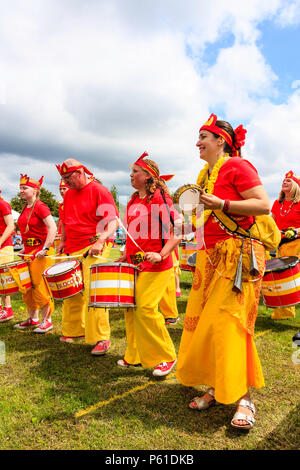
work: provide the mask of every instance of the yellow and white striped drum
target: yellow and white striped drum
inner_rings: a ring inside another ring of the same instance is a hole
[[[90,269],[90,282],[89,307],[97,307],[101,308],[106,307],[119,307],[127,308],[136,307],[135,298],[136,280],[138,268],[131,264],[116,262],[118,263],[104,263],[92,265]]]
[[[19,291],[23,293],[32,287],[31,279],[28,265],[28,261],[24,260],[20,260],[22,261],[17,261],[0,265],[0,295],[10,295]]]

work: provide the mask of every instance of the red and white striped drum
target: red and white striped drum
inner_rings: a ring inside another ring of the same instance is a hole
[[[0,295],[10,295],[17,292],[30,289],[32,286],[30,274],[28,266],[28,261],[24,260],[21,260],[0,265]]]
[[[184,271],[190,271],[194,272],[195,271],[195,267],[187,263],[190,256],[197,252],[197,245],[194,243],[185,243],[182,247],[181,260],[180,269]]]
[[[135,293],[136,279],[138,268],[131,264],[116,262],[118,263],[104,263],[92,265],[90,269],[90,296],[89,307],[97,307],[101,308],[106,307],[122,307],[127,308],[136,306],[135,301]]]
[[[69,260],[63,261],[55,264],[49,267],[44,271],[43,275],[47,281],[50,289],[52,293],[53,298],[57,300],[63,300],[67,298],[71,297],[79,293],[84,289],[84,286],[81,263],[77,260],[71,259]]]
[[[265,273],[262,282],[262,293],[265,305],[271,308],[284,307],[292,306],[300,303],[300,266],[298,257],[294,256],[287,257],[274,258],[267,261]]]

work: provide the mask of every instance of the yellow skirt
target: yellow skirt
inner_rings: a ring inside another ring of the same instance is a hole
[[[278,248],[277,255],[280,257],[285,256],[295,256],[300,257],[300,238],[285,244]],[[280,320],[290,318],[295,318],[295,307],[293,306],[291,307],[279,308],[273,309],[273,313],[271,318],[275,320]]]
[[[260,273],[257,280],[251,277],[249,273],[251,246],[248,240],[244,240],[243,271],[243,292],[239,294],[232,292],[233,282],[240,254],[241,240],[232,237],[216,244],[215,248],[198,252],[193,284],[188,303],[186,312],[182,337],[178,355],[177,372],[177,379],[186,386],[206,385],[214,388],[216,400],[224,404],[234,403],[245,394],[250,386],[257,388],[264,386],[264,380],[260,362],[253,339],[261,286],[261,277],[264,271],[265,261],[265,251],[262,245],[253,242]]]

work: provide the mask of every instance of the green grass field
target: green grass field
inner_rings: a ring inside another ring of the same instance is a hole
[[[175,374],[163,379],[154,379],[151,370],[136,368],[123,370],[115,364],[125,351],[125,329],[122,309],[110,312],[112,346],[106,356],[94,357],[90,353],[92,347],[83,343],[65,344],[58,341],[61,334],[61,304],[57,303],[53,317],[54,329],[46,335],[38,335],[28,331],[17,331],[12,326],[27,317],[20,296],[15,296],[12,301],[16,316],[11,322],[0,324],[0,340],[5,344],[6,362],[0,365],[0,449],[63,449],[124,449],[198,450],[203,449],[298,449],[300,424],[299,388],[300,365],[293,362],[292,336],[300,329],[300,306],[295,319],[278,321],[271,320],[272,310],[260,305],[256,328],[256,342],[265,375],[266,387],[258,391],[253,390],[252,394],[257,410],[255,427],[248,433],[235,430],[229,424],[235,410],[234,405],[216,407],[200,413],[189,409],[187,404],[195,395],[195,389],[183,386],[176,381]],[[183,273],[181,279],[183,294],[178,303],[181,321],[176,325],[168,328],[178,350],[186,305],[192,279],[191,273]],[[206,387],[199,387],[199,391],[204,391]]]

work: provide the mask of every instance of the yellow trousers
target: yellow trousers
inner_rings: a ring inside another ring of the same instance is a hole
[[[63,336],[72,337],[85,336],[85,342],[92,344],[102,340],[109,340],[110,336],[109,313],[107,309],[101,308],[96,308],[88,307],[89,301],[90,271],[90,267],[94,264],[103,263],[105,260],[89,256],[86,258],[82,258],[82,264],[83,278],[85,287],[83,292],[79,293],[72,297],[68,298],[63,301],[62,318],[62,332]],[[108,243],[102,252],[101,257],[108,259],[112,244]],[[84,254],[89,249],[87,247],[71,254],[70,258],[74,255]]]
[[[284,244],[278,249],[277,256],[281,257],[284,256],[295,256],[300,257],[300,238],[295,240],[288,243]],[[277,320],[286,319],[295,317],[295,307],[294,306],[290,307],[278,308],[273,309],[273,313],[271,317],[272,319]]]
[[[51,247],[47,255],[49,255],[42,258],[33,258],[28,257],[29,263],[29,268],[31,279],[32,284],[32,288],[22,295],[23,300],[28,310],[36,310],[44,307],[49,304],[50,310],[50,314],[52,314],[54,310],[54,302],[52,298],[52,295],[47,282],[42,275],[47,268],[53,264],[53,259],[49,257],[55,253]]]
[[[145,367],[151,368],[156,366],[162,362],[170,362],[175,360],[176,356],[175,348],[167,330],[164,319],[158,310],[158,305],[164,294],[168,284],[169,279],[173,272],[173,268],[160,272],[142,272],[138,274],[136,289],[136,309],[126,309],[125,316],[127,347],[124,358],[129,364],[136,364],[140,363]]]
[[[215,248],[198,252],[193,284],[188,303],[186,312],[182,337],[178,355],[177,372],[177,379],[186,386],[206,385],[215,388],[215,397],[217,401],[226,404],[233,403],[246,394],[250,386],[257,388],[264,386],[264,381],[260,363],[253,338],[261,285],[261,280],[256,281],[249,275],[250,257],[250,245],[248,240],[244,240],[243,271],[243,286],[242,293],[238,294],[232,291],[233,283],[240,254],[241,240],[232,238],[217,243]],[[261,277],[263,275],[265,262],[265,251],[262,245],[253,243]]]
[[[163,296],[159,303],[159,308],[164,318],[177,318],[179,314],[178,313],[176,294],[175,274],[174,269],[170,271],[170,276],[168,282],[167,287]]]

